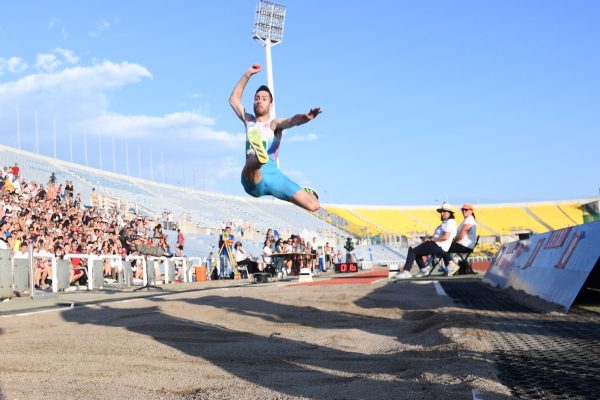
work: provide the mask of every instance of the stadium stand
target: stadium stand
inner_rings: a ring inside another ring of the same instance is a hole
[[[551,202],[477,205],[475,213],[479,224],[478,229],[478,234],[483,237],[504,236],[513,236],[523,233],[542,233],[554,229],[558,229],[583,223],[584,221],[582,206],[587,200],[561,202]],[[368,234],[372,236],[393,233],[411,237],[417,237],[431,233],[440,222],[439,215],[436,211],[437,206],[408,206],[386,207],[345,206],[339,205],[331,206],[325,205],[327,211],[349,221],[348,226],[352,232],[362,236]]]
[[[557,208],[558,208],[569,217],[573,224],[579,224],[583,223],[583,215],[582,208],[580,203],[569,203],[567,204],[557,204]]]
[[[182,215],[188,216],[194,226],[200,228],[220,229],[224,224],[234,223],[254,232],[264,232],[271,227],[284,234],[303,233],[303,237],[319,236],[333,241],[337,238],[345,238],[347,232],[331,225],[316,216],[289,203],[277,200],[245,198],[212,193],[125,176],[54,159],[4,146],[0,146],[0,165],[13,165],[16,161],[21,165],[22,177],[45,185],[53,172],[60,183],[71,179],[84,204],[90,204],[92,187],[103,197],[115,198],[123,210],[132,211],[159,219],[162,211],[167,208],[173,212],[180,221]]]
[[[553,229],[580,224],[584,221],[580,210],[580,206],[576,204],[565,204],[561,205],[555,204],[542,204],[538,205],[531,205],[527,208],[547,224]],[[568,209],[575,208],[575,212],[573,214],[573,218],[563,210],[568,207]],[[577,218],[577,210],[579,214],[579,218]]]
[[[393,232],[401,232],[406,235],[414,234],[415,235],[428,232],[431,230],[429,226],[424,224],[419,220],[411,216],[401,209],[373,209],[359,208],[354,211],[367,219],[374,221],[378,224],[385,227]]]
[[[544,232],[549,230],[533,216],[527,213],[525,207],[515,206],[489,206],[487,207],[478,207],[476,212],[478,220],[495,231],[506,236],[520,232]]]
[[[84,204],[90,204],[92,188],[107,201],[125,211],[159,220],[162,211],[167,208],[174,214],[178,223],[185,224],[188,241],[186,248],[206,255],[209,251],[214,250],[216,232],[226,224],[233,224],[249,233],[244,238],[246,247],[260,253],[265,230],[271,228],[277,230],[284,238],[296,233],[307,239],[316,236],[335,245],[342,242],[348,234],[360,238],[373,237],[371,256],[393,258],[405,242],[397,240],[400,235],[414,238],[431,233],[440,222],[436,205],[408,206],[368,206],[324,205],[324,209],[316,213],[309,213],[293,205],[276,199],[266,198],[257,199],[212,193],[112,173],[0,145],[0,165],[9,166],[18,161],[24,178],[46,184],[51,174],[55,174],[58,182],[72,181]],[[518,204],[496,204],[476,205],[476,215],[479,222],[478,234],[484,238],[482,244],[509,239],[522,232],[539,233],[583,223],[584,219],[582,205],[588,200],[580,200]],[[374,247],[385,242],[391,247]],[[170,234],[168,238],[172,240],[176,235]]]
[[[359,236],[369,235],[373,236],[381,233],[382,229],[378,227],[375,223],[371,222],[364,218],[359,217],[356,213],[347,208],[343,208],[342,206],[326,206],[326,210],[342,218],[345,224],[340,226],[345,230]]]

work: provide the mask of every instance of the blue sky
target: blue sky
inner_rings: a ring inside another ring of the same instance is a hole
[[[280,154],[282,170],[299,183],[317,188],[324,203],[367,204],[433,204],[440,201],[481,203],[567,199],[596,196],[600,187],[600,51],[599,1],[382,1],[337,3],[313,0],[288,0],[284,41],[272,49],[277,116],[290,116],[320,105],[324,113],[309,124],[286,131]],[[0,14],[0,142],[17,147],[17,107],[19,111],[21,148],[35,150],[35,116],[37,111],[40,153],[53,156],[53,119],[56,123],[58,158],[69,160],[69,126],[74,146],[73,161],[84,164],[84,135],[87,139],[88,165],[102,168],[113,171],[112,145],[114,141],[117,171],[126,174],[127,145],[130,175],[138,176],[138,147],[142,156],[142,177],[231,194],[245,195],[238,180],[244,157],[244,128],[228,105],[229,93],[243,72],[253,63],[265,63],[264,48],[251,39],[256,0],[208,2],[190,1],[65,1],[6,1]],[[265,72],[251,79],[243,100],[250,110],[253,91],[267,80]]]

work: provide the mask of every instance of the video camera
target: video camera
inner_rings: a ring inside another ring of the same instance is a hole
[[[348,237],[346,242],[344,246],[344,250],[345,249],[349,252],[350,252],[354,251],[355,247],[355,245],[352,239],[353,238]]]

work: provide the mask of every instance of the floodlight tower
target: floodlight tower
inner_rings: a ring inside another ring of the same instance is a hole
[[[259,41],[265,47],[266,55],[267,79],[267,84],[274,98],[275,94],[273,83],[271,52],[271,47],[282,42],[283,37],[283,33],[286,10],[285,6],[280,5],[267,1],[260,0],[256,10],[253,33],[253,38]],[[274,101],[270,115],[272,119],[276,116]]]

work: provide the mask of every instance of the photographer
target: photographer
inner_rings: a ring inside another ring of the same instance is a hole
[[[344,245],[345,250],[347,251],[346,260],[347,263],[356,263],[356,258],[354,254],[355,245],[353,240],[351,239],[353,238],[348,237],[346,242]]]

